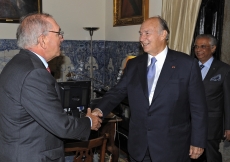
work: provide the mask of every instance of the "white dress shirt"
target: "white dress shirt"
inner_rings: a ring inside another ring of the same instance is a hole
[[[212,63],[214,58],[212,57],[202,65],[204,65],[204,66],[201,70],[202,78],[204,81],[204,79],[208,72]],[[199,65],[201,65],[202,64],[199,60]]]
[[[155,90],[157,83],[159,77],[164,63],[165,61],[166,56],[168,51],[168,47],[166,46],[164,50],[155,56],[156,60],[157,60],[155,64],[156,68],[156,70],[153,84],[151,90],[149,97],[149,105],[151,105],[152,99],[154,95]],[[149,54],[148,55],[148,65],[147,63],[148,67],[151,63],[151,59],[153,56]]]

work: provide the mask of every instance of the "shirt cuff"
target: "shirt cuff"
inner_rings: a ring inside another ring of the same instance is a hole
[[[91,126],[92,128],[92,119],[88,116],[86,116],[90,119]]]

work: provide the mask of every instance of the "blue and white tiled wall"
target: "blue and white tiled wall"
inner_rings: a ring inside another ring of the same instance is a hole
[[[93,67],[93,76],[94,86],[97,90],[97,88],[111,87],[116,84],[118,74],[121,69],[122,63],[126,57],[126,56],[133,55],[135,56],[143,53],[139,42],[101,41],[93,41],[92,45]],[[62,44],[62,54],[60,57],[56,58],[49,62],[50,67],[53,74],[57,81],[78,80],[90,80],[91,48],[91,41],[71,40],[65,40]],[[15,39],[0,39],[0,72],[1,72],[6,63],[16,54],[18,53],[19,49],[17,46]]]

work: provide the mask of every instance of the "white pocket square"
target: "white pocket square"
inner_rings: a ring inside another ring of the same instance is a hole
[[[210,81],[220,81],[221,79],[221,74],[219,74],[215,76],[210,79]]]

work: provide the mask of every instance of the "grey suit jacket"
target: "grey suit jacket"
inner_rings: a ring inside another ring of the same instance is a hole
[[[218,60],[214,59],[208,72],[206,76],[203,81],[205,89],[208,108],[208,139],[219,139],[223,138],[223,130],[230,130],[230,66],[225,63]]]
[[[175,51],[169,49],[157,83],[152,103],[149,107],[149,104],[147,82],[147,63],[148,55],[144,54],[128,61],[125,71],[119,83],[114,88],[107,92],[103,98],[97,106],[102,110],[104,115],[108,114],[111,110],[127,96],[128,97],[131,115],[129,125],[128,150],[131,157],[138,161],[142,160],[148,147],[152,160],[155,162],[186,162],[190,161],[189,152],[190,145],[204,148],[207,140],[207,106],[205,100],[205,94],[199,67],[196,60],[185,54]]]
[[[51,74],[46,69],[40,59],[33,53],[27,50],[21,50],[19,54],[12,58],[3,70],[0,76],[0,160],[6,162],[50,162],[64,162],[64,151],[62,138],[67,138],[85,140],[89,137],[90,131],[90,119],[86,117],[79,119],[69,116],[64,112],[59,99],[57,83]]]

